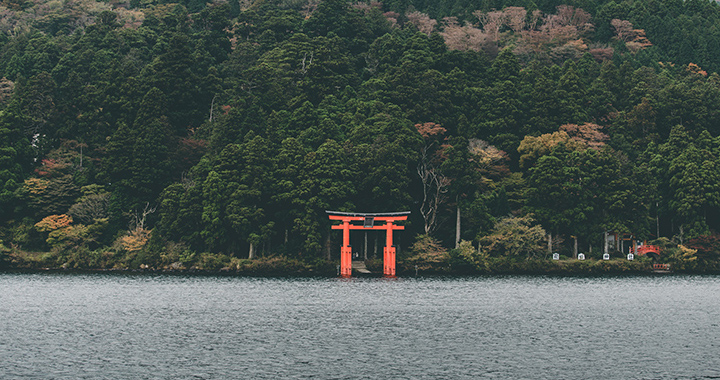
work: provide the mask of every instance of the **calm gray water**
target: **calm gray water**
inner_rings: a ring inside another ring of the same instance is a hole
[[[720,277],[693,276],[623,277],[596,278],[520,277],[360,279],[285,279],[140,275],[22,274],[0,273],[0,378],[77,379],[287,379],[463,379],[486,378],[509,379],[691,379],[720,378]]]

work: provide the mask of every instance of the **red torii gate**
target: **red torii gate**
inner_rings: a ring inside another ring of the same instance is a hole
[[[336,225],[332,225],[331,229],[343,230],[343,244],[341,248],[341,257],[340,272],[342,277],[350,277],[352,273],[352,250],[350,246],[350,230],[359,230],[363,229],[380,230],[386,230],[386,245],[383,250],[384,254],[384,275],[389,276],[395,276],[396,272],[396,249],[393,245],[393,230],[404,230],[404,226],[394,225],[395,222],[407,220],[410,211],[403,212],[383,213],[353,213],[333,211],[326,211],[330,220],[337,220],[342,222],[342,224]],[[384,225],[375,226],[374,221],[385,221]],[[361,226],[350,222],[364,222]]]

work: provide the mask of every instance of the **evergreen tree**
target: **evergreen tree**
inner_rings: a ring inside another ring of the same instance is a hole
[[[585,88],[579,76],[575,65],[572,61],[568,61],[564,68],[564,72],[558,83],[553,95],[553,97],[557,103],[558,115],[560,121],[564,124],[570,123],[579,124],[587,121],[589,118],[586,112],[585,101],[586,97]]]
[[[0,220],[5,221],[11,217],[16,206],[16,199],[15,192],[24,179],[29,166],[30,146],[30,142],[24,133],[18,129],[17,118],[13,117],[12,111],[0,111]]]
[[[173,149],[173,142],[170,125],[167,118],[166,97],[158,88],[152,88],[144,97],[136,118],[133,124],[129,126],[122,124],[110,138],[107,147],[107,154],[104,161],[106,178],[114,193],[116,211],[121,212],[137,209],[147,202],[154,202],[161,192],[169,183],[171,179],[171,167],[168,156]]]
[[[199,74],[194,68],[194,62],[189,38],[185,33],[175,32],[170,37],[165,54],[161,54],[145,74],[147,81],[163,93],[167,103],[166,117],[172,128],[170,132],[177,136],[185,136],[191,127],[199,125],[205,112],[200,113],[200,109],[206,110],[205,105],[210,103],[211,96],[199,92]]]

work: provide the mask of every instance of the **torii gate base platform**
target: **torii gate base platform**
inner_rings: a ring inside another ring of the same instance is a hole
[[[393,245],[393,230],[403,230],[404,226],[394,225],[395,222],[407,220],[408,216],[411,212],[375,213],[352,213],[333,211],[326,211],[330,220],[337,220],[343,223],[339,225],[333,225],[331,229],[343,230],[343,244],[341,248],[340,273],[341,277],[350,277],[352,274],[352,249],[350,245],[350,230],[386,230],[386,245],[383,250],[384,258],[384,276],[393,277],[396,275],[396,249]],[[375,221],[385,221],[384,225],[377,226],[373,225]],[[351,222],[359,222],[362,221],[364,225],[351,224]]]

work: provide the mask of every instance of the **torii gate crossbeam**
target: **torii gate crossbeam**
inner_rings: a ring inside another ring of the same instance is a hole
[[[403,230],[404,226],[395,225],[396,222],[407,220],[408,216],[410,212],[376,213],[352,213],[333,211],[326,211],[330,220],[342,221],[342,224],[332,226],[331,229],[343,230],[343,244],[341,248],[341,256],[340,273],[342,277],[350,277],[352,273],[352,253],[350,245],[350,230],[386,230],[386,245],[383,250],[384,256],[384,275],[392,277],[396,276],[396,249],[393,245],[393,231],[398,230]],[[386,224],[375,226],[374,221],[382,221]],[[363,222],[363,225],[351,224],[353,222]]]

